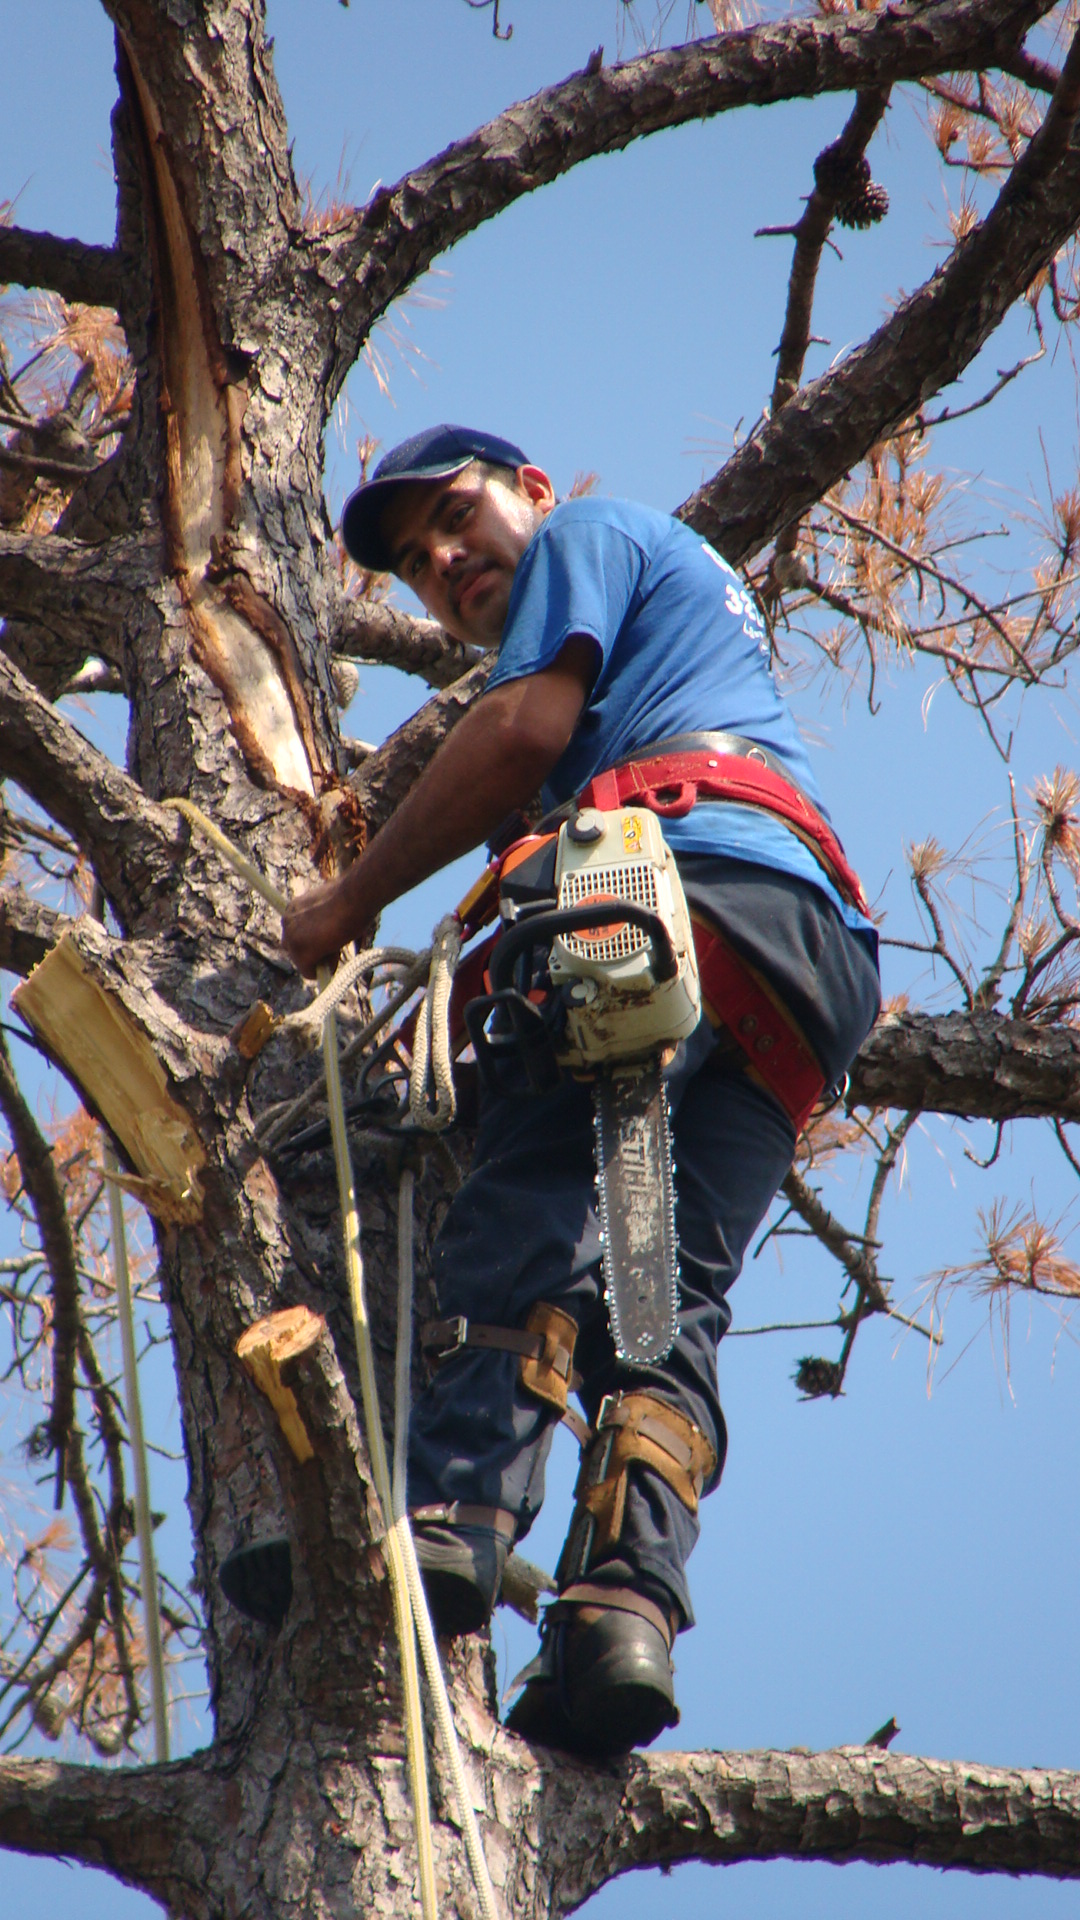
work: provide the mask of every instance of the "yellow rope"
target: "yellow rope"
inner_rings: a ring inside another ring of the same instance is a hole
[[[215,846],[235,872],[278,913],[283,914],[289,903],[285,895],[269,882],[247,858],[198,806],[183,798],[168,798],[162,804],[168,809],[178,812],[202,833]]]
[[[408,1762],[420,1867],[421,1907],[426,1920],[435,1920],[437,1905],[422,1716],[414,1632],[407,1573],[394,1516],[363,1276],[359,1220],[351,1161],[348,1148],[338,1052],[336,1016],[332,1010],[326,1017],[323,1030],[323,1046],[331,1128],[341,1204],[347,1281],[351,1306],[367,1440],[376,1492],[382,1510],[386,1534],[393,1609],[403,1677]]]
[[[105,1143],[104,1169],[108,1191],[113,1259],[121,1337],[125,1407],[133,1459],[135,1520],[140,1562],[140,1580],[145,1626],[156,1761],[166,1761],[169,1756],[168,1719],[159,1601],[152,1532],[146,1448],[139,1395],[132,1298],[121,1190],[113,1176],[120,1168],[111,1145]]]
[[[409,1406],[409,1368],[414,1285],[413,1206],[415,1179],[411,1169],[403,1170],[399,1188],[399,1276],[395,1387],[394,1470],[392,1492],[395,1532],[399,1535],[422,1656],[431,1688],[436,1717],[449,1762],[470,1865],[485,1920],[495,1920],[494,1895],[465,1775],[461,1752],[407,1516],[407,1433]]]
[[[419,1644],[448,1758],[466,1849],[484,1920],[497,1920],[494,1892],[485,1859],[405,1507],[403,1423],[408,1413],[407,1368],[404,1406],[400,1392],[401,1363],[399,1358],[396,1404],[395,1464],[396,1490],[392,1488],[385,1447],[364,1285],[358,1208],[348,1147],[335,1014],[330,1004],[323,1025],[324,1068],[342,1214],[346,1268],[369,1453],[386,1532],[392,1599],[403,1677],[408,1758],[420,1863],[421,1899],[425,1920],[434,1920],[436,1895],[416,1651]],[[443,1035],[456,950],[449,934],[440,942],[441,964],[433,962],[429,990],[432,1050],[438,1104],[445,1110],[443,1053],[449,1051]],[[227,863],[280,913],[288,903],[196,805],[185,800],[165,801],[210,839]],[[409,1321],[411,1325],[411,1231],[408,1245]],[[319,975],[320,994],[331,984],[326,968]],[[399,1354],[404,1303],[399,1299]]]

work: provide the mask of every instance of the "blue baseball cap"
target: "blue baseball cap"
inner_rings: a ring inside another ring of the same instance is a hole
[[[380,533],[380,518],[393,489],[406,482],[429,481],[452,476],[476,459],[515,469],[531,463],[522,449],[500,437],[459,426],[443,424],[414,435],[386,454],[377,465],[370,480],[358,487],[346,501],[341,520],[341,534],[346,550],[358,564],[373,571],[391,571],[391,558]]]

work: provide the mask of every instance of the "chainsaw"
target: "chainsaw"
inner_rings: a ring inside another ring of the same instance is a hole
[[[616,1356],[622,1362],[651,1365],[667,1357],[677,1332],[678,1280],[670,1119],[663,1072],[678,1042],[693,1032],[701,1013],[701,995],[690,916],[675,862],[653,812],[633,807],[612,810],[578,809],[554,835],[527,836],[501,859],[498,910],[504,926],[488,957],[489,990],[465,1007],[465,1021],[480,1073],[497,1091],[509,1088],[512,1067],[522,1066],[534,1091],[547,1091],[568,1073],[592,1083],[602,1270]]]

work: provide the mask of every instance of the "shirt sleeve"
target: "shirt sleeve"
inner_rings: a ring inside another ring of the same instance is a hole
[[[640,548],[619,528],[600,518],[581,518],[555,510],[537,532],[516,570],[503,638],[488,688],[542,671],[553,663],[571,636],[592,637],[602,654],[597,673],[606,664],[638,587],[644,563]]]

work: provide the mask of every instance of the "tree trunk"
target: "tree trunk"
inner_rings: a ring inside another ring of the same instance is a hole
[[[102,1864],[189,1920],[414,1912],[417,1873],[382,1527],[364,1438],[330,1162],[296,1180],[262,1150],[255,1120],[315,1076],[276,1040],[248,1062],[228,1039],[258,999],[284,1013],[305,997],[278,950],[276,918],[162,802],[180,795],[201,806],[282,892],[329,866],[380,824],[484,680],[485,668],[426,624],[344,599],[321,484],[323,428],[347,370],[373,321],[440,249],[511,200],[589,153],[728,105],[986,63],[1048,8],[1010,0],[945,0],[762,28],[564,83],[517,116],[483,130],[325,235],[305,230],[258,0],[106,0],[117,31],[119,220],[116,250],[0,233],[0,270],[95,300],[117,299],[138,372],[123,448],[75,494],[57,533],[0,535],[0,596],[9,621],[0,668],[0,763],[87,851],[121,931],[64,920],[13,889],[0,912],[0,960],[26,972],[65,930],[86,977],[151,1048],[179,1119],[198,1139],[198,1168],[181,1211],[157,1205],[160,1272],[175,1348],[215,1730],[209,1751],[171,1766],[115,1772],[19,1761],[0,1762],[0,1843]],[[1075,1777],[893,1759],[884,1753],[659,1755],[597,1771],[527,1747],[498,1727],[491,1648],[476,1636],[447,1656],[451,1690],[496,1892],[513,1920],[562,1914],[627,1867],[685,1859],[828,1858],[1080,1875],[1080,1785]],[[878,358],[811,391],[782,431],[812,447],[795,477],[767,437],[687,509],[742,556],[763,544],[923,393],[958,370],[1080,212],[1080,162],[1068,122],[1051,195],[1033,159],[1022,247],[1004,212],[984,242],[993,312],[962,261],[917,340],[909,326],[885,384]],[[1080,1114],[1076,1036],[985,1018],[903,1018],[879,1029],[854,1073],[855,1098],[997,1117]],[[404,660],[446,690],[350,779],[338,732],[328,635],[339,653]],[[311,1457],[302,1460],[235,1353],[245,1329],[284,1306],[325,1317],[326,1328],[289,1377]],[[366,1265],[384,1404],[390,1404],[396,1210],[393,1149],[370,1145],[360,1163]],[[237,1540],[283,1529],[291,1538],[295,1596],[281,1631],[250,1627],[224,1602],[217,1571]],[[118,669],[131,706],[128,772],[110,766],[51,704],[89,652]],[[432,1786],[437,1864],[446,1913],[475,1913],[444,1758],[434,1749]],[[442,1180],[431,1160],[420,1183],[421,1263]],[[61,1058],[89,1105],[112,1119],[106,1094]],[[757,460],[768,480],[746,507],[743,470]]]

